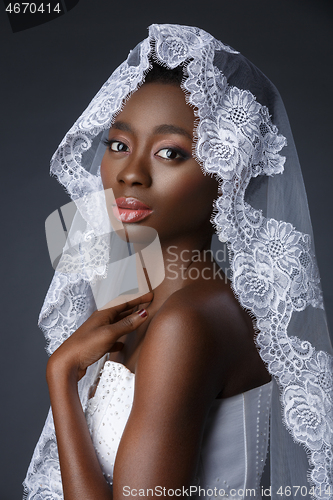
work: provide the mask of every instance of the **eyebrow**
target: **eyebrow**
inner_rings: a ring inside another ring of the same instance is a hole
[[[113,123],[111,127],[112,128],[123,131],[130,132],[132,133],[133,131],[131,127],[125,122],[120,121],[118,120]]]
[[[186,130],[181,127],[176,126],[174,125],[164,124],[159,126],[155,127],[154,132],[154,134],[160,134],[165,133],[182,135],[188,138],[192,141],[193,138],[191,134]]]
[[[169,124],[163,124],[154,128],[153,131],[154,135],[166,133],[173,134],[182,135],[186,137],[192,141],[193,137],[189,132],[181,127]],[[119,120],[115,121],[111,128],[132,133],[134,133],[133,128],[127,123]]]

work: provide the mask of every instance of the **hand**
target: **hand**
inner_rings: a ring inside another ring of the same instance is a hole
[[[140,297],[128,302],[107,309],[96,311],[53,353],[48,362],[47,369],[47,380],[49,384],[53,379],[54,375],[57,376],[60,374],[73,377],[76,382],[80,380],[85,374],[88,367],[108,352],[120,350],[123,344],[116,341],[123,336],[135,330],[147,319],[148,315],[147,311],[143,309],[133,312],[137,305],[144,303],[151,302],[154,294],[150,292]]]

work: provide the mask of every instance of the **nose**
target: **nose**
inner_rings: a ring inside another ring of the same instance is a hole
[[[152,179],[150,169],[150,164],[149,160],[146,155],[137,155],[133,154],[129,155],[125,164],[121,170],[118,173],[116,178],[118,183],[123,183],[129,186],[140,185],[144,187],[148,187],[152,184]]]

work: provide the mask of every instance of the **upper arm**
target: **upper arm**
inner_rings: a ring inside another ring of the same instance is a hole
[[[183,300],[181,311],[172,300],[153,320],[147,332],[136,369],[135,390],[133,407],[118,450],[114,473],[114,493],[118,499],[123,494],[123,486],[139,489],[154,488],[158,486],[175,489],[189,486],[193,481],[199,455],[202,433],[206,416],[210,405],[220,389],[220,369],[216,354],[218,350],[216,337],[211,333],[209,322],[201,310],[190,307]]]

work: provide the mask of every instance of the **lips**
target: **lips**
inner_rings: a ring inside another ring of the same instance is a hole
[[[115,199],[116,205],[113,206],[113,212],[116,218],[122,222],[128,223],[132,223],[144,220],[147,217],[152,213],[152,209],[137,199],[132,197],[123,197]]]

